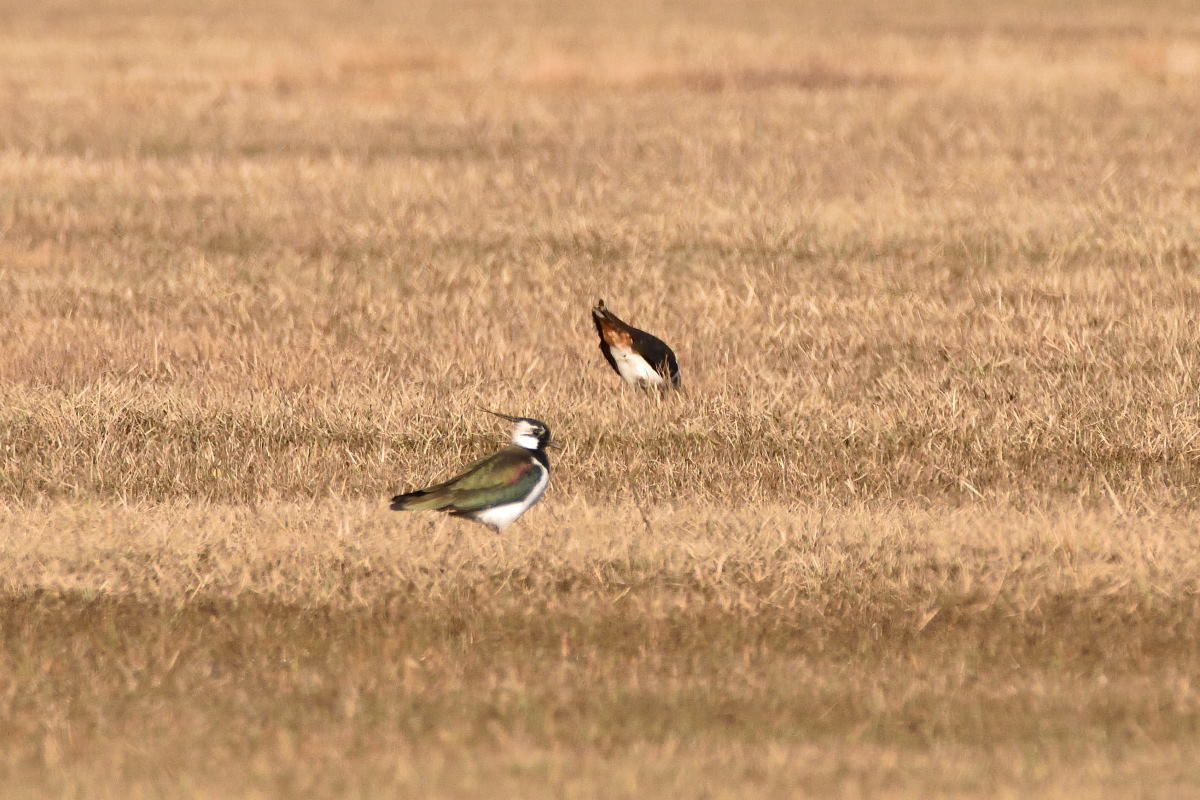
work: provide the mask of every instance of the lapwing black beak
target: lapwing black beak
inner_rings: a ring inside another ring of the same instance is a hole
[[[562,446],[557,442],[551,442],[545,443],[544,447],[548,449],[562,450]]]
[[[478,406],[479,410],[480,410],[503,419],[513,422],[518,422],[522,418],[502,413],[492,411]]]

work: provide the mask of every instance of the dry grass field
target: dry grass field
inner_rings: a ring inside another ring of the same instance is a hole
[[[1200,18],[1192,2],[1115,0],[847,2],[278,2],[1,2],[0,21],[0,792],[5,798],[564,797],[1182,797],[1200,793]],[[543,418],[563,445],[546,498],[503,535],[437,515],[388,512],[385,501],[500,445],[508,429],[476,406]],[[587,309],[602,296],[616,313],[663,336],[679,354],[686,391],[657,401],[623,389],[598,352]]]

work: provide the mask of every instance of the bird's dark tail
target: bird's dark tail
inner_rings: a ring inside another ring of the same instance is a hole
[[[593,308],[592,311],[593,318],[598,322],[602,320],[616,320],[616,317],[607,308],[603,300],[599,299]]]
[[[390,505],[390,509],[399,511],[406,510],[412,510],[426,508],[433,508],[437,506],[437,500],[429,497],[430,492],[426,490],[417,490],[412,492],[397,495],[393,497]]]

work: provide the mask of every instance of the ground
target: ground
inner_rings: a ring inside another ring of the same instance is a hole
[[[890,797],[1178,797],[1200,792],[1200,161],[1200,17],[1188,2],[806,3],[385,3],[75,2],[0,5],[0,780],[6,797]],[[476,407],[542,418],[562,443],[546,498],[503,534],[433,514],[389,512],[389,496],[438,479],[505,442],[506,426]],[[663,338],[679,355],[684,391],[656,399],[625,387],[602,359],[588,311],[600,297],[622,318]]]

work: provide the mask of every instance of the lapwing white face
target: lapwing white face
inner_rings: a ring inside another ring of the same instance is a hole
[[[521,417],[515,424],[512,436],[512,443],[527,449],[535,450],[550,442],[550,433],[547,427],[539,421]]]

